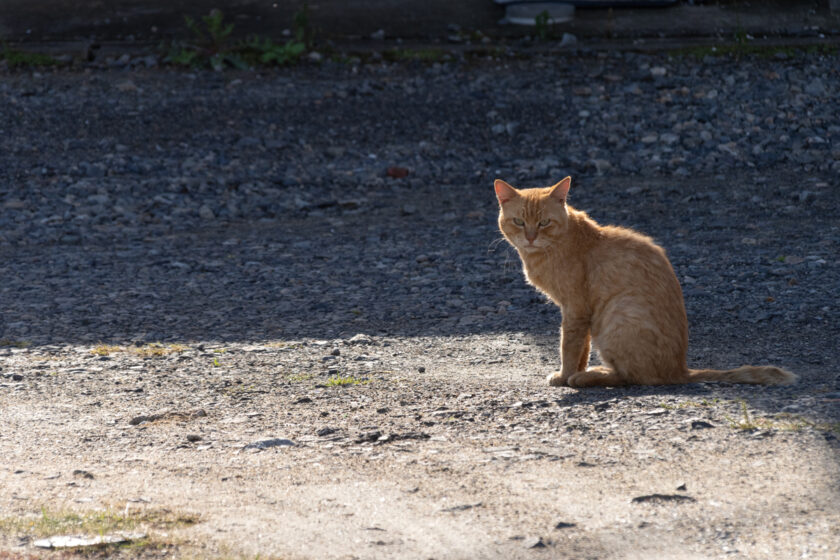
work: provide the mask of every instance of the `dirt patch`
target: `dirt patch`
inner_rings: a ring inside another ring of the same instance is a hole
[[[542,385],[550,364],[469,365],[466,360],[432,359],[421,351],[424,341],[375,338],[362,348],[346,340],[300,341],[292,345],[226,345],[224,368],[208,368],[201,352],[188,349],[167,373],[150,373],[165,357],[146,363],[142,393],[115,388],[112,374],[73,378],[69,372],[96,358],[88,351],[60,350],[66,369],[54,375],[27,377],[26,390],[6,392],[0,401],[11,437],[4,438],[2,451],[9,460],[1,475],[6,550],[30,553],[25,520],[37,520],[38,535],[47,533],[41,517],[86,521],[89,515],[111,527],[122,527],[124,510],[134,526],[148,525],[151,542],[205,553],[291,557],[530,557],[544,547],[563,557],[642,557],[680,552],[701,558],[736,550],[744,556],[784,555],[791,550],[809,550],[826,559],[837,551],[833,528],[838,521],[836,478],[838,474],[835,430],[804,423],[791,430],[771,425],[746,429],[729,422],[747,407],[753,418],[775,418],[771,408],[744,405],[744,396],[788,403],[796,390],[706,385],[579,392]],[[324,348],[339,348],[343,360],[380,357],[392,374],[370,374],[363,385],[327,385],[317,378],[300,381],[283,379],[303,361],[325,353]],[[500,355],[502,337],[487,336],[472,340],[470,360],[492,361]],[[133,423],[140,413],[174,400],[184,410],[169,412],[164,422]],[[22,367],[43,351],[24,349],[5,361]],[[137,359],[125,354],[111,366],[117,376]],[[105,504],[120,516],[95,517]],[[54,504],[62,514],[41,513],[42,504]],[[234,377],[247,377],[248,385],[224,383]],[[426,375],[410,374],[426,363]],[[200,512],[199,518],[172,512]],[[280,439],[284,445],[258,445]]]

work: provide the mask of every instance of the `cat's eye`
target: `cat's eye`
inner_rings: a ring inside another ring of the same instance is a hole
[[[524,221],[522,219],[518,218],[514,218],[513,220],[514,224],[518,226],[522,226],[524,225]]]
[[[543,227],[547,226],[550,222],[550,220],[548,219],[544,219],[539,222],[539,226],[542,227]]]

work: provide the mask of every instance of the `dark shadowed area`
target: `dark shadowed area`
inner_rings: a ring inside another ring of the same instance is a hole
[[[268,2],[257,0],[239,0],[233,4],[210,0],[181,0],[175,3],[156,0],[118,0],[103,2],[84,0],[70,4],[60,0],[41,0],[37,2],[5,0],[0,18],[0,35],[7,40],[34,43],[42,41],[151,42],[185,36],[184,14],[196,18],[219,8],[234,18],[239,33],[255,33],[279,38],[284,29],[291,29],[294,17],[304,5],[303,0]],[[829,1],[773,0],[762,2],[760,7],[742,0],[677,2],[663,9],[643,8],[644,1],[613,0],[614,10],[598,2],[580,2],[573,21],[557,24],[557,30],[593,39],[682,37],[687,38],[730,35],[736,32],[773,35],[814,36],[822,29],[837,29],[837,6],[832,13]],[[400,38],[411,41],[452,43],[459,31],[470,33],[476,30],[491,36],[523,36],[529,29],[503,23],[505,8],[491,0],[428,0],[421,2],[401,0],[367,0],[361,1],[319,0],[307,2],[314,25],[323,39],[343,41],[360,39],[377,46],[382,40],[369,38],[381,30],[387,39]]]
[[[295,70],[287,76],[133,75],[131,91],[120,91],[121,75],[59,76],[46,83],[15,76],[4,86],[8,104],[3,168],[6,178],[3,336],[47,343],[220,340],[351,336],[356,333],[417,335],[516,330],[554,332],[560,314],[524,283],[517,258],[497,234],[492,180],[499,175],[520,186],[542,186],[570,173],[574,178],[571,202],[600,221],[634,227],[656,238],[668,251],[685,291],[695,349],[720,347],[704,337],[735,339],[747,333],[757,357],[774,347],[785,363],[830,363],[835,359],[833,294],[839,275],[832,254],[838,243],[836,190],[830,186],[837,166],[830,143],[836,135],[831,106],[789,88],[797,66],[783,79],[762,78],[777,64],[759,59],[710,72],[680,59],[664,79],[649,79],[651,65],[670,63],[649,56],[620,55],[466,66],[445,73],[435,68],[367,68],[361,76],[343,69]],[[395,179],[386,174],[391,165],[408,168],[408,177]],[[743,80],[754,81],[760,95],[742,94]],[[766,132],[737,135],[770,119]],[[687,87],[698,68],[703,74],[701,86]],[[626,58],[640,66],[627,73]],[[797,109],[813,113],[805,123]]]

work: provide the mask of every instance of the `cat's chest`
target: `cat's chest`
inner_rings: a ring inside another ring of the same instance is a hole
[[[542,255],[530,255],[523,258],[523,267],[527,281],[546,294],[557,303],[563,302],[578,292],[582,281],[579,272],[579,268],[574,262],[564,261]]]

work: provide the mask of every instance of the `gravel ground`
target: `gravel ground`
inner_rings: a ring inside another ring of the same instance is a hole
[[[312,558],[644,558],[837,558],[839,525],[840,323],[838,309],[840,222],[840,64],[837,55],[800,54],[763,57],[672,57],[662,54],[580,52],[428,64],[325,64],[267,73],[187,73],[153,69],[4,73],[0,89],[0,422],[0,557],[37,555],[35,530],[11,523],[47,511],[176,511],[199,515],[200,522],[173,529],[146,521],[149,543],[108,552],[123,555]],[[800,374],[798,385],[776,388],[706,384],[576,391],[543,386],[546,374],[558,368],[559,312],[524,283],[517,257],[496,232],[494,177],[525,187],[547,185],[572,174],[571,203],[601,222],[628,225],[651,235],[667,249],[684,289],[690,324],[689,365],[700,368],[771,362]]]

